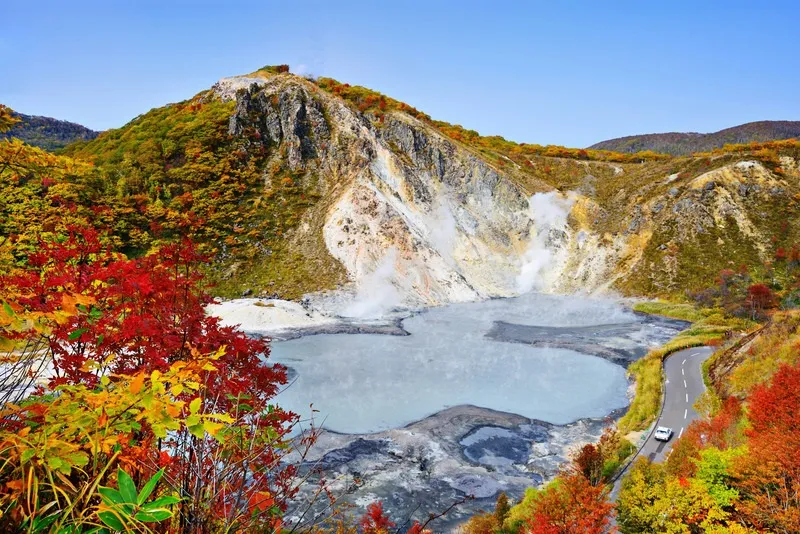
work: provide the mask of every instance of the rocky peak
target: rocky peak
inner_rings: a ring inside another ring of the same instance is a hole
[[[267,148],[280,146],[285,152],[286,160],[290,169],[296,171],[304,168],[306,162],[317,159],[319,153],[330,141],[331,135],[322,104],[304,83],[288,83],[276,77],[263,83],[252,83],[248,86],[238,88],[236,92],[236,109],[230,120],[229,133],[233,135],[241,135],[249,129],[251,134],[255,133],[262,143]]]

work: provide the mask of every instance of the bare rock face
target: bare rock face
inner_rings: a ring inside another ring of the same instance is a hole
[[[534,182],[534,195],[509,173],[487,162],[479,153],[443,135],[434,126],[401,112],[387,112],[380,122],[305,79],[289,75],[265,77],[251,76],[223,79],[211,89],[218,98],[237,100],[228,132],[236,136],[254,132],[263,150],[319,194],[320,200],[303,217],[303,223],[287,237],[301,251],[321,247],[344,267],[357,295],[380,301],[385,308],[439,304],[514,295],[533,289],[560,292],[592,292],[615,288],[630,293],[654,293],[680,289],[696,271],[713,273],[723,254],[704,263],[691,254],[702,255],[712,242],[721,242],[725,253],[745,247],[761,259],[768,257],[767,212],[775,206],[788,204],[798,188],[755,161],[737,161],[687,180],[681,171],[660,179],[632,165],[585,164],[586,173],[572,191],[558,192],[545,181]],[[647,179],[610,189],[606,181],[625,179],[629,173],[639,173]],[[794,158],[783,158],[780,164],[793,176],[798,173]],[[277,178],[265,175],[266,185]]]
[[[301,170],[305,161],[316,159],[318,148],[330,139],[330,133],[319,102],[308,93],[303,86],[290,86],[276,93],[260,89],[259,84],[253,84],[247,89],[240,91],[235,114],[231,117],[229,131],[230,135],[239,135],[249,126],[260,132],[266,146],[284,146],[290,170]]]
[[[378,127],[340,100],[299,78],[275,77],[248,84],[222,80],[215,89],[222,98],[236,98],[236,110],[230,121],[230,135],[241,135],[246,129],[256,129],[265,148],[279,147],[291,170],[318,175],[325,191],[330,193],[320,225],[308,225],[308,232],[321,231],[328,251],[343,264],[358,287],[368,284],[394,287],[399,297],[395,305],[426,305],[516,294],[516,280],[521,258],[535,225],[526,212],[528,199],[523,190],[475,156],[417,120],[398,112],[387,116],[384,126]],[[386,264],[386,277],[377,272]]]
[[[385,126],[379,129],[348,106],[301,79],[277,77],[254,83],[220,82],[222,98],[231,98],[231,87],[235,87],[236,111],[230,121],[230,134],[239,136],[248,128],[257,130],[266,149],[279,147],[291,170],[319,175],[323,191],[331,192],[325,213],[318,214],[316,224],[308,224],[308,232],[321,232],[330,254],[344,265],[355,284],[379,291],[393,288],[397,297],[386,305],[423,305],[515,294],[514,280],[523,241],[530,232],[531,220],[524,214],[526,198],[522,191],[471,154],[433,132],[415,120],[401,114],[389,117]]]
[[[687,289],[708,282],[721,268],[726,268],[733,264],[758,265],[772,258],[774,237],[796,231],[797,218],[778,215],[793,206],[792,195],[797,186],[796,174],[791,167],[792,158],[785,158],[783,175],[767,169],[761,162],[747,160],[726,164],[691,179],[680,182],[671,181],[672,187],[663,192],[654,192],[647,202],[646,212],[651,215],[640,221],[640,232],[649,234],[648,242],[643,244],[644,258],[625,276],[638,277],[639,291],[644,288],[649,292],[666,292]]]

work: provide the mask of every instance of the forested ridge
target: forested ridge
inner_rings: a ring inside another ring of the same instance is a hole
[[[31,145],[39,147],[49,151],[54,151],[63,148],[74,141],[94,139],[100,133],[75,123],[56,119],[48,117],[27,115],[20,113],[14,113],[14,117],[18,118],[19,122],[6,132],[0,133],[0,139],[14,137],[19,139]]]
[[[680,132],[628,136],[604,141],[594,144],[589,148],[616,151],[626,153],[633,153],[646,150],[673,155],[687,155],[697,152],[704,152],[722,148],[726,145],[781,140],[800,137],[800,121],[759,121],[724,129],[717,132],[704,134],[698,133],[678,133]]]

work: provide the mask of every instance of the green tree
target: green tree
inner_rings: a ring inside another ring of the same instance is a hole
[[[505,492],[501,492],[498,496],[496,502],[494,514],[495,519],[498,525],[502,525],[505,520],[508,516],[509,512],[511,508],[508,497]]]
[[[704,477],[691,479],[670,477],[663,465],[653,463],[644,458],[636,462],[630,473],[623,482],[617,506],[617,520],[621,532],[633,534],[652,532],[676,534],[731,532],[748,532],[740,526],[730,521],[731,514],[725,508],[736,495],[724,492],[724,471],[730,459],[722,460],[724,456],[711,453],[701,467]]]

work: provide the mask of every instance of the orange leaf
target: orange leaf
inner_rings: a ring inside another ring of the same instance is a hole
[[[76,305],[78,300],[72,295],[65,292],[62,296],[62,309],[66,312],[73,315],[77,313]]]
[[[17,480],[13,480],[6,483],[6,487],[10,490],[22,491],[23,487],[23,480],[19,479]]]
[[[132,394],[138,394],[141,390],[143,386],[145,376],[143,372],[140,372],[130,383],[129,389]]]

